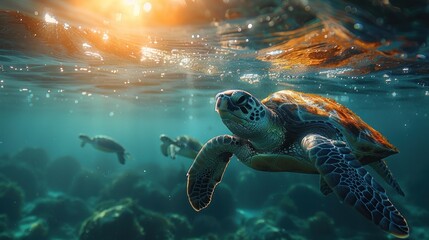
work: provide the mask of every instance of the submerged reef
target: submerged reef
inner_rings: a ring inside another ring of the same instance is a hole
[[[80,230],[79,237],[80,240],[102,239],[106,240],[129,239],[129,240],[148,239],[160,240],[167,239],[174,239],[174,232],[176,229],[169,218],[151,211],[146,210],[139,206],[132,199],[124,199],[121,203],[95,212],[95,213],[84,222]]]
[[[350,207],[340,203],[334,193],[324,197],[318,188],[318,176],[304,182],[298,175],[272,174],[236,169],[226,173],[224,181],[219,184],[211,205],[199,212],[194,211],[190,205],[186,193],[186,168],[152,163],[139,166],[140,171],[133,169],[118,169],[110,174],[104,175],[90,164],[86,164],[72,156],[60,157],[46,163],[45,167],[33,169],[24,161],[13,161],[7,156],[3,156],[0,163],[0,239],[26,240],[75,239],[84,240],[101,239],[105,240],[128,239],[181,239],[186,240],[197,239],[258,240],[283,239],[287,240],[328,239],[362,240],[371,239],[388,240],[388,235],[359,215]],[[409,224],[415,226],[415,239],[425,239],[428,226],[429,213],[423,207],[425,202],[412,200],[418,205],[407,205],[405,213],[411,220]]]
[[[16,184],[12,182],[0,182],[0,216],[3,215],[6,219],[3,218],[3,224],[8,222],[13,223],[17,222],[21,218],[21,213],[24,203],[24,194],[22,189]]]

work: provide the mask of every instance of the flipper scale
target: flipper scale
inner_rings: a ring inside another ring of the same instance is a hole
[[[319,135],[308,135],[302,141],[302,146],[307,152],[311,161],[313,161],[317,169],[328,185],[341,200],[352,206],[365,217],[375,223],[381,228],[397,237],[404,238],[409,235],[409,228],[405,219],[397,209],[396,209],[387,196],[386,192],[381,185],[377,183],[355,158],[349,150],[342,150],[342,148],[349,148],[344,144],[338,144],[338,141],[334,141]],[[325,165],[331,165],[329,168]]]

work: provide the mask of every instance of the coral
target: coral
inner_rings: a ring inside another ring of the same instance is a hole
[[[24,194],[21,188],[16,184],[12,182],[0,182],[0,214],[5,214],[10,222],[17,222],[21,216],[21,212],[24,202]]]
[[[68,191],[71,185],[73,178],[80,172],[81,168],[80,164],[77,160],[69,156],[65,156],[67,157],[63,157],[56,159],[49,163],[46,169],[46,179],[48,186],[55,190],[59,190],[64,192]]]
[[[87,170],[83,170],[77,174],[74,178],[70,189],[70,194],[77,197],[84,199],[86,199],[90,197],[93,197],[98,196],[103,186],[103,182],[100,175],[94,173]]]

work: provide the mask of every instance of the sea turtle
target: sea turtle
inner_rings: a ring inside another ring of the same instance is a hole
[[[402,239],[409,235],[409,228],[405,219],[390,201],[385,191],[362,166],[368,164],[402,195],[402,191],[383,159],[399,151],[384,137],[350,110],[331,99],[316,95],[287,90],[276,92],[261,101],[247,92],[240,90],[229,90],[217,94],[215,108],[224,123],[234,135],[223,135],[212,138],[201,149],[187,174],[187,191],[189,202],[196,211],[206,208],[211,201],[214,189],[221,180],[232,155],[236,156],[242,163],[256,170],[279,172],[294,172],[320,174],[320,189],[324,195],[334,192],[340,200],[352,206],[365,217],[386,231]]]
[[[202,147],[202,144],[197,140],[196,139],[186,135],[179,136],[174,140],[163,134],[159,137],[162,142],[161,147],[161,151],[165,157],[166,156],[167,156],[173,159],[175,159],[176,155],[180,155],[188,158],[195,159],[195,158]]]
[[[82,140],[81,145],[81,147],[84,147],[86,143],[90,144],[95,148],[102,151],[112,153],[116,153],[119,161],[121,164],[125,164],[125,160],[129,157],[129,155],[121,145],[111,138],[106,136],[103,136],[99,135],[92,138],[84,134],[80,134],[78,138]]]

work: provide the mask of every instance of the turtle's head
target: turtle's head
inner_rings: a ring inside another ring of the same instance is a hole
[[[229,90],[216,94],[216,104],[215,109],[219,114],[225,125],[236,135],[243,138],[250,139],[261,134],[262,133],[267,131],[270,125],[270,110],[265,107],[259,100],[246,91],[238,90]]]
[[[80,134],[79,137],[80,140],[82,140],[81,145],[81,147],[84,147],[86,143],[90,143],[92,140],[90,137],[84,134]]]

